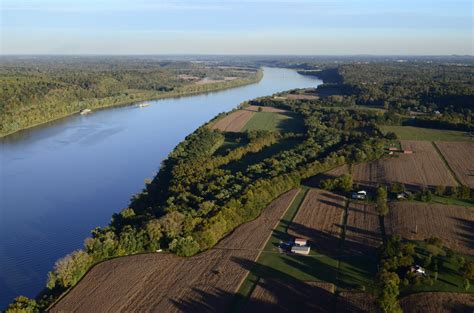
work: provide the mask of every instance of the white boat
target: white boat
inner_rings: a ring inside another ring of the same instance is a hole
[[[80,114],[82,115],[86,115],[92,113],[92,110],[90,109],[82,109],[81,111],[80,109]]]
[[[139,108],[143,108],[148,106],[151,104],[147,103],[142,103],[138,105]]]

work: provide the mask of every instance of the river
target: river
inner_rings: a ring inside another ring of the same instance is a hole
[[[16,296],[20,294],[33,297],[44,287],[47,273],[57,259],[74,250],[82,247],[83,241],[94,227],[108,224],[112,214],[127,206],[132,195],[143,188],[145,178],[152,178],[158,170],[161,162],[177,144],[198,127],[219,113],[230,110],[246,100],[294,88],[315,87],[323,82],[313,77],[305,76],[288,69],[264,68],[264,78],[258,83],[242,87],[199,95],[150,101],[150,106],[143,108],[128,106],[104,109],[85,116],[76,115],[10,135],[0,140],[0,309],[4,307]]]

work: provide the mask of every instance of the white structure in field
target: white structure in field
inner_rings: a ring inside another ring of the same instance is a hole
[[[367,192],[363,190],[355,192],[352,193],[352,198],[355,199],[366,199],[367,195]]]
[[[307,242],[307,240],[302,238],[295,238],[294,242],[296,246],[306,246]]]
[[[292,245],[291,251],[292,253],[299,254],[308,255],[310,251],[310,247],[308,246],[300,246],[294,245],[293,247]]]

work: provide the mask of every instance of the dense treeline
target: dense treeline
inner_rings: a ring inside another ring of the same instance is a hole
[[[435,127],[460,129],[460,125],[473,126],[474,103],[472,101],[474,94],[474,66],[466,64],[451,64],[424,62],[417,62],[399,63],[386,63],[348,64],[338,67],[338,72],[343,79],[343,84],[351,86],[353,90],[352,100],[357,104],[380,106],[403,115],[413,114],[417,115],[417,123],[424,125],[428,124]]]
[[[95,229],[85,243],[83,249],[74,252],[58,261],[48,276],[47,287],[51,290],[39,304],[47,305],[49,298],[74,285],[94,263],[110,258],[130,254],[164,249],[182,256],[189,256],[210,248],[229,232],[242,223],[255,219],[270,202],[282,193],[298,186],[302,180],[345,163],[363,161],[378,158],[383,154],[384,138],[375,126],[376,114],[366,111],[349,111],[321,107],[318,101],[293,100],[285,103],[285,107],[301,117],[306,129],[304,133],[285,133],[265,131],[254,131],[233,135],[233,140],[241,142],[238,146],[223,153],[218,149],[229,136],[204,125],[190,135],[174,149],[163,163],[159,172],[153,180],[147,182],[143,191],[133,197],[129,207],[114,215],[109,226]],[[239,171],[232,170],[230,165],[250,155],[257,155],[286,140],[294,140],[297,144],[276,151],[264,159],[251,162]],[[275,102],[271,96],[253,101],[257,105],[284,105]]]
[[[0,136],[13,132],[20,129],[72,114],[86,108],[95,108],[126,104],[138,101],[210,91],[232,87],[257,81],[262,77],[262,73],[253,69],[245,69],[210,66],[188,62],[175,62],[138,58],[65,58],[48,58],[4,58],[0,66]],[[206,83],[196,83],[204,78]]]

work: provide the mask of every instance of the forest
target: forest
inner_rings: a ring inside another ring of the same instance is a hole
[[[18,130],[76,113],[85,108],[93,109],[167,97],[179,96],[228,88],[255,82],[262,78],[262,73],[255,68],[238,68],[211,66],[205,64],[180,61],[164,61],[149,57],[34,57],[29,58],[13,57],[3,57],[0,66],[0,137]]]

